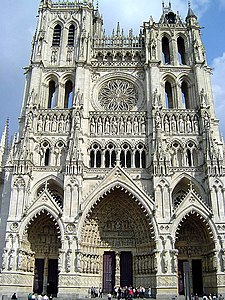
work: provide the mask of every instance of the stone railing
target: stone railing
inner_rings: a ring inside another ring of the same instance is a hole
[[[138,36],[131,36],[127,37],[123,36],[105,36],[101,38],[96,37],[93,42],[94,48],[142,48],[144,44],[143,43],[142,37]]]

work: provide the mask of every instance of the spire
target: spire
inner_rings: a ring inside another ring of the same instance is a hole
[[[116,35],[119,36],[120,36],[120,23],[118,21],[117,26]]]
[[[8,152],[8,144],[9,128],[9,119],[7,119],[6,122],[4,130],[1,138],[0,145],[0,168],[3,167],[6,161],[6,157]]]
[[[191,7],[191,3],[192,2],[188,1],[188,9],[187,18],[192,18],[193,17],[197,19],[197,18]]]
[[[0,147],[2,149],[8,149],[8,142],[9,126],[9,119],[7,119],[6,122],[4,130],[1,138]]]

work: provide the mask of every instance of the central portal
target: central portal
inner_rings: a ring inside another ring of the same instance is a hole
[[[144,206],[136,199],[123,187],[118,186],[105,196],[91,209],[84,222],[81,233],[80,249],[82,258],[79,263],[79,270],[88,286],[98,286],[103,288],[104,293],[112,292],[115,286],[121,286],[119,287],[149,285],[154,286],[155,281],[155,242],[152,234],[151,221],[146,213]],[[98,267],[93,269],[93,265]]]
[[[132,253],[127,251],[124,251],[120,253],[116,253],[112,251],[108,251],[110,252],[105,252],[103,258],[103,288],[104,292],[112,292],[116,283],[120,285],[122,287],[128,286],[132,286],[133,284],[133,274]],[[116,276],[120,277],[119,278],[119,282],[116,282]]]

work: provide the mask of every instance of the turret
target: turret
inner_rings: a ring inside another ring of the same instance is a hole
[[[186,19],[186,21],[189,26],[198,25],[198,21],[197,17],[193,11],[191,7],[190,3],[189,1],[188,7],[188,11]]]

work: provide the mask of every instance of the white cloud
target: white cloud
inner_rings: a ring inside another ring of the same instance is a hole
[[[220,127],[225,137],[225,91],[224,87],[225,71],[225,51],[222,56],[218,57],[213,60],[213,75],[212,79],[214,96],[215,106],[216,110],[216,114],[220,121]]]

